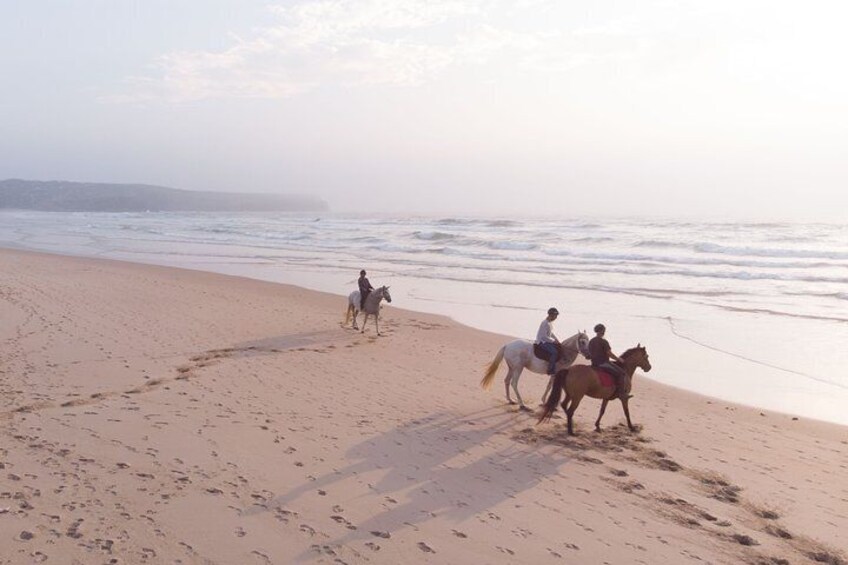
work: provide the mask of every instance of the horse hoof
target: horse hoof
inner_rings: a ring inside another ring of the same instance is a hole
[[[526,412],[532,412],[534,411],[524,405],[521,405],[519,409],[520,410]]]

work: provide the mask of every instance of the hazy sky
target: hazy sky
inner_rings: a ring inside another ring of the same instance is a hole
[[[722,0],[699,1],[431,0],[332,0],[276,2],[249,0],[0,0],[0,178],[57,179],[158,184],[189,189],[309,193],[323,196],[336,211],[445,212],[478,214],[671,215],[848,221],[848,74],[846,68],[848,4],[840,1]]]

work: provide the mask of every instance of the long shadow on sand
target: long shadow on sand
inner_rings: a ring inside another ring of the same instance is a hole
[[[359,539],[374,539],[375,534],[384,537],[403,528],[411,528],[437,516],[459,523],[474,516],[480,521],[501,520],[492,509],[521,492],[537,485],[543,477],[558,473],[559,466],[569,460],[569,456],[546,453],[509,440],[516,423],[530,422],[526,415],[506,412],[501,408],[493,408],[470,414],[442,412],[417,419],[355,445],[346,452],[346,459],[354,462],[343,468],[308,481],[259,507],[253,507],[247,514],[279,510],[306,493],[324,489],[355,476],[382,476],[368,486],[383,510],[352,527],[347,535],[333,540],[329,544],[342,544]],[[498,446],[493,453],[490,443],[494,440]],[[507,440],[495,440],[500,434]]]

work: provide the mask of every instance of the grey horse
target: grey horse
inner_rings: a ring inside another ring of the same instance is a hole
[[[366,297],[363,309],[364,317],[361,333],[364,333],[367,320],[370,314],[374,316],[378,336],[381,335],[379,329],[379,314],[382,300],[384,299],[390,304],[392,301],[388,286],[383,286],[374,290]],[[357,317],[359,313],[360,297],[360,292],[357,290],[349,294],[349,302],[346,314],[345,325],[350,321],[351,315],[353,316],[353,329],[359,329],[357,322]]]
[[[518,390],[518,382],[522,372],[525,368],[535,373],[546,374],[548,369],[548,362],[537,358],[534,353],[533,342],[522,340],[515,340],[502,347],[489,365],[480,385],[487,390],[491,386],[496,372],[502,360],[506,360],[509,370],[504,381],[507,400],[509,404],[515,404],[510,397],[510,383],[514,391],[521,409],[527,410]],[[562,355],[557,364],[557,368],[566,368],[572,365],[576,360],[578,352],[588,358],[588,350],[587,346],[589,339],[585,331],[581,331],[566,339],[562,343]],[[551,376],[542,399],[543,404],[554,382],[554,376]]]

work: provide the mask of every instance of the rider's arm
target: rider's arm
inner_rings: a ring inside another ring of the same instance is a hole
[[[607,348],[607,356],[620,363],[624,363],[623,362],[616,354],[612,352],[611,348]]]

